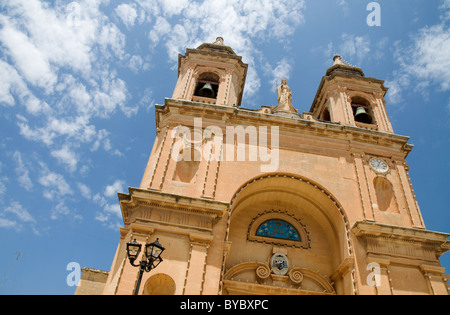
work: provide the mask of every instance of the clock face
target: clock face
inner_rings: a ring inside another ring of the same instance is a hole
[[[386,173],[389,169],[388,165],[383,161],[384,160],[373,158],[375,159],[371,159],[370,162],[371,167],[376,171],[382,173]]]

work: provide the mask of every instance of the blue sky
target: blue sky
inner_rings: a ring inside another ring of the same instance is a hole
[[[177,78],[177,54],[220,36],[250,65],[242,105],[251,108],[276,104],[275,84],[285,76],[293,92],[293,104],[301,113],[309,110],[321,79],[336,52],[348,63],[361,67],[367,76],[385,80],[389,89],[386,106],[396,133],[409,136],[415,147],[408,159],[412,181],[427,228],[435,231],[450,232],[450,217],[447,198],[449,193],[450,61],[450,0],[380,0],[381,26],[369,27],[366,21],[368,1],[358,0],[235,0],[231,1],[215,0],[202,1],[186,0],[79,0],[75,1],[3,0],[0,4],[0,165],[0,294],[74,294],[75,288],[66,284],[67,263],[78,262],[81,266],[109,270],[119,239],[119,227],[123,226],[116,192],[127,192],[129,187],[138,187],[155,137],[154,104],[164,104],[164,97],[171,97]],[[450,268],[450,254],[446,254],[440,259],[448,274]]]

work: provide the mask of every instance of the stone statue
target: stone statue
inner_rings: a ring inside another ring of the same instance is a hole
[[[287,80],[283,79],[280,86],[277,87],[278,105],[275,109],[275,112],[279,111],[288,112],[296,112],[296,111],[292,104],[292,94],[291,90],[287,84]]]

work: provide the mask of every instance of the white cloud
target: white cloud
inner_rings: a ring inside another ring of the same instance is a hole
[[[56,200],[67,195],[71,195],[73,192],[70,186],[64,178],[63,175],[52,172],[47,169],[45,166],[41,175],[38,180],[41,185],[47,188],[44,192],[44,197],[50,200]]]
[[[26,98],[30,96],[30,93],[25,83],[15,68],[4,61],[0,60],[0,73],[3,73],[0,77],[0,104],[10,106],[14,106],[16,102],[14,96],[15,95],[22,99],[23,103]]]
[[[12,213],[16,215],[18,219],[22,222],[31,222],[35,223],[36,221],[31,215],[20,203],[16,202],[11,202],[10,206],[6,207],[4,211],[7,213]]]
[[[355,60],[359,65],[366,59],[368,55],[371,51],[370,44],[371,46],[370,40],[368,36],[356,36],[351,34],[347,34],[343,33],[341,37],[342,41],[339,47],[339,52],[343,57],[348,59]]]
[[[91,149],[93,152],[99,149],[100,146],[102,146],[105,151],[109,151],[111,149],[111,145],[108,137],[109,133],[104,129],[103,129],[98,132],[97,132],[95,141],[93,143]]]
[[[191,4],[189,0],[159,0],[159,4],[162,6],[162,10],[165,15],[171,17],[169,16],[177,15],[179,14]]]
[[[27,191],[31,191],[33,187],[33,183],[30,178],[29,175],[29,171],[24,162],[23,161],[22,156],[20,152],[16,151],[15,153],[14,151],[13,157],[17,165],[15,169],[16,175],[18,176],[18,180],[21,186],[27,190]]]
[[[154,25],[152,29],[149,33],[149,39],[153,41],[155,43],[153,44],[158,44],[161,37],[166,35],[166,34],[170,32],[171,28],[171,26],[167,20],[164,18],[159,16],[156,18],[156,22]]]
[[[2,196],[6,191],[6,186],[5,182],[9,181],[7,177],[1,177],[0,180],[0,196]]]
[[[111,23],[102,26],[97,40],[100,45],[100,50],[103,58],[113,56],[117,57],[120,59],[122,59],[124,55],[125,37],[120,31],[116,25]]]
[[[142,69],[147,66],[142,57],[138,55],[133,55],[130,59],[129,63],[129,67],[133,72],[137,74]]]
[[[121,208],[119,203],[116,203],[112,204],[107,204],[104,208],[104,210],[108,213],[110,213],[114,215],[119,218],[123,217],[122,216]]]
[[[94,195],[92,199],[102,210],[96,212],[95,220],[102,222],[106,226],[112,228],[116,228],[121,225],[118,220],[122,218],[122,214],[120,205],[117,201],[116,197],[118,192],[122,192],[123,190],[124,180],[115,180],[111,185],[107,185],[104,189],[103,194],[98,193]]]
[[[108,118],[120,108],[128,117],[138,112],[136,106],[130,107],[126,105],[128,94],[126,83],[111,68],[110,61],[119,62],[129,57],[124,52],[125,38],[116,25],[110,22],[108,17],[100,11],[100,6],[106,1],[86,1],[72,2],[67,5],[57,1],[52,7],[38,0],[5,0],[2,4],[3,10],[0,14],[0,48],[4,55],[0,63],[0,71],[5,74],[0,77],[0,103],[9,106],[16,106],[16,97],[26,108],[28,114],[20,113],[17,117],[21,135],[30,140],[41,142],[49,146],[57,143],[61,145],[72,139],[80,144],[95,141],[97,131],[91,120],[95,117]],[[68,163],[74,169],[74,160],[53,149],[53,154]],[[44,94],[42,100],[35,96],[39,94]],[[27,115],[40,116],[39,120]],[[138,65],[135,57],[132,64]]]
[[[340,6],[344,12],[344,13],[348,13],[349,7],[349,5],[347,1],[345,0],[336,0],[338,6]]]
[[[91,192],[90,188],[86,185],[82,183],[79,183],[77,184],[82,196],[87,199],[91,199]]]
[[[450,72],[447,70],[450,69],[450,28],[442,24],[424,28],[420,30],[414,39],[413,45],[404,51],[399,58],[403,70],[417,78],[429,81],[439,85],[445,91],[450,90]]]
[[[36,78],[39,74],[38,70],[45,70],[45,77],[51,78],[44,83],[52,83],[57,75],[55,66],[69,67],[74,70],[86,73],[91,70],[91,61],[90,48],[95,39],[95,31],[98,26],[98,22],[87,14],[92,14],[92,10],[88,11],[89,4],[83,1],[78,5],[79,11],[82,15],[76,18],[81,20],[76,25],[68,22],[69,16],[73,16],[73,12],[63,12],[50,9],[37,0],[5,0],[4,4],[11,19],[3,16],[1,20],[12,38],[4,37],[2,39],[9,49],[9,53],[15,57],[16,65],[22,70],[27,72],[27,77]],[[30,56],[37,59],[37,65],[33,66],[34,60],[29,60]],[[24,69],[27,64],[31,64],[31,70]],[[94,17],[99,17],[98,13],[94,13]],[[14,44],[11,39],[18,40]],[[24,48],[32,50],[28,53]]]
[[[106,186],[104,193],[104,194],[106,197],[110,197],[115,196],[118,192],[122,192],[123,190],[124,181],[122,180],[116,180],[113,184]]]
[[[60,149],[51,151],[51,155],[54,157],[60,162],[64,164],[69,168],[70,172],[74,172],[76,170],[78,162],[78,158],[77,154],[70,149],[67,145],[65,145]]]
[[[115,12],[126,26],[129,28],[133,26],[134,26],[136,18],[138,17],[137,12],[134,6],[133,5],[125,4],[120,4],[120,5],[116,7]]]
[[[443,2],[439,8],[439,9],[443,10],[443,16],[442,14],[441,19],[443,19],[445,21],[450,19],[450,0],[443,0]]]
[[[19,232],[23,231],[26,227],[30,229],[36,235],[40,234],[36,226],[37,222],[27,209],[21,204],[19,202],[13,201],[10,205],[4,208],[0,213],[0,228],[12,228]]]
[[[55,74],[52,70],[47,56],[33,44],[25,34],[15,29],[5,17],[0,16],[0,22],[3,26],[0,30],[0,40],[8,50],[17,68],[26,80],[31,84],[45,89],[48,91],[55,85],[57,78]]]
[[[445,92],[450,91],[450,59],[450,27],[446,24],[447,20],[443,18],[439,24],[424,27],[418,30],[412,38],[412,42],[407,44],[396,42],[396,57],[399,64],[399,69],[393,72],[393,79],[386,83],[391,88],[387,95],[388,100],[395,104],[400,103],[403,99],[402,95],[405,90],[412,90],[420,93],[426,98],[431,86],[437,87],[438,90]],[[445,14],[450,12],[450,2],[447,0],[440,7]]]
[[[16,228],[18,224],[17,222],[12,220],[6,219],[1,217],[1,214],[0,217],[0,228]]]
[[[4,203],[3,202],[3,198],[2,195],[4,195],[6,191],[6,184],[4,183],[8,182],[8,178],[6,176],[2,176],[1,178],[0,176],[0,204]],[[2,165],[1,161],[0,164],[0,172],[1,174]]]
[[[50,219],[55,220],[56,220],[61,216],[69,216],[73,219],[78,221],[82,221],[83,217],[75,212],[74,209],[68,207],[63,200],[61,200],[52,208],[51,212]]]
[[[326,59],[326,64],[329,65],[334,54],[338,54],[342,56],[343,60],[351,65],[359,67],[363,67],[365,63],[383,60],[385,55],[386,47],[389,42],[389,38],[385,37],[372,44],[369,35],[359,35],[343,33],[336,41],[331,41],[325,46],[316,47],[311,50],[315,53],[321,53]]]
[[[273,78],[271,83],[275,88],[275,86],[280,84],[282,79],[284,78],[289,79],[289,75],[292,69],[292,65],[293,61],[286,59],[288,58],[284,58],[277,62],[277,66],[271,71],[272,73]]]

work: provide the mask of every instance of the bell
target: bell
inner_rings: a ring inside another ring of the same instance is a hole
[[[369,124],[371,124],[372,121],[371,117],[366,111],[364,107],[359,107],[356,109],[355,116],[355,120],[358,122]]]
[[[213,98],[215,98],[216,95],[213,89],[211,84],[209,83],[207,83],[199,90],[198,95],[202,97]]]

